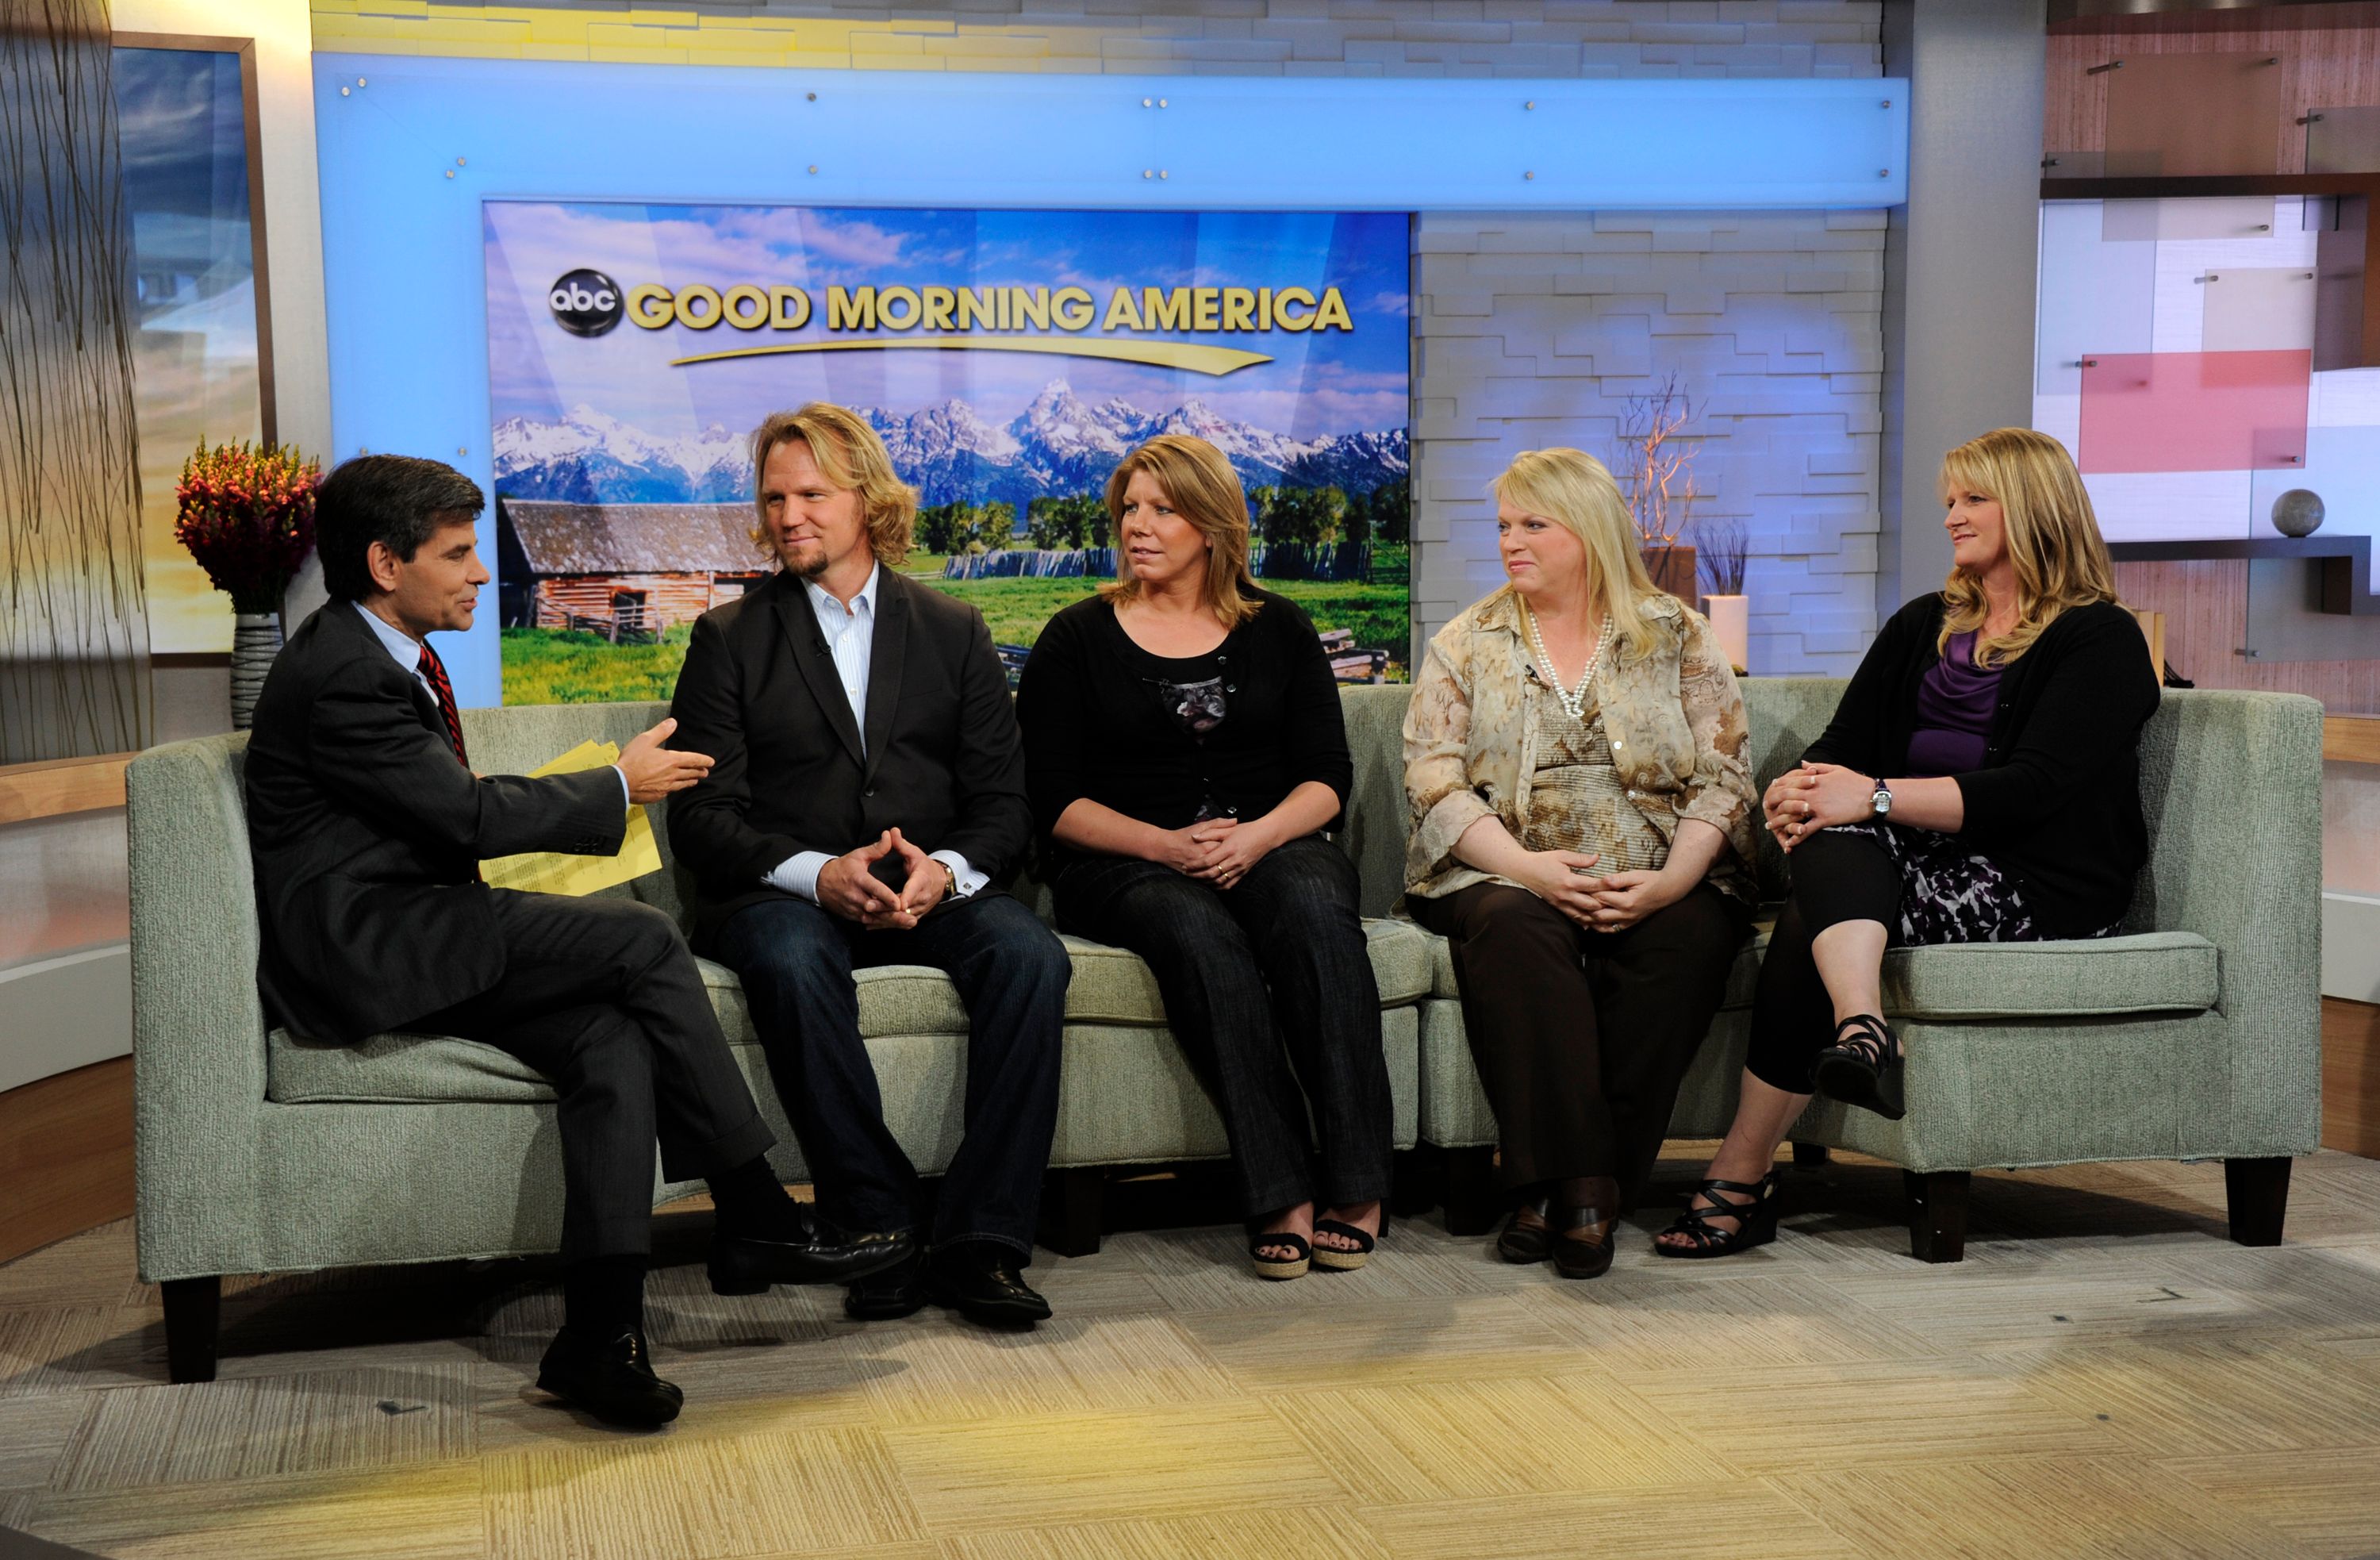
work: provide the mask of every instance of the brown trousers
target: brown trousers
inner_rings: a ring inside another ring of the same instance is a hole
[[[1436,899],[1407,898],[1415,920],[1450,940],[1471,1051],[1500,1130],[1500,1181],[1512,1189],[1573,1176],[1615,1176],[1626,1204],[1637,1202],[1659,1152],[1683,1076],[1702,1042],[1748,928],[1749,909],[1705,882],[1681,900],[1620,932],[1587,932],[1527,890],[1484,883]]]

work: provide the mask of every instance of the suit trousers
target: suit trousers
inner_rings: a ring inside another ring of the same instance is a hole
[[[942,970],[955,985],[969,1017],[963,1140],[942,1181],[929,1241],[936,1249],[966,1238],[993,1240],[1030,1258],[1041,1186],[1056,1125],[1064,1003],[1072,965],[1057,936],[1017,899],[995,890],[942,905],[910,930],[870,931],[790,895],[746,907],[719,928],[713,955],[739,973],[781,1102],[809,1165],[821,1213],[848,1229],[892,1232],[911,1230],[919,1176],[884,1121],[878,1081],[859,1030],[856,969],[919,964]]]
[[[1705,881],[1681,899],[1618,932],[1588,932],[1527,889],[1485,882],[1440,897],[1406,899],[1416,920],[1450,939],[1470,1048],[1500,1128],[1501,1181],[1514,1189],[1561,1178],[1609,1176],[1618,1178],[1623,1205],[1638,1201],[1660,1150],[1684,1075],[1703,1041],[1749,926],[1749,909]]]
[[[565,1194],[563,1253],[567,1261],[648,1254],[656,1139],[664,1173],[673,1182],[710,1176],[760,1158],[774,1141],[729,1050],[692,955],[670,918],[650,906],[616,897],[572,897],[496,889],[488,891],[504,950],[504,975],[492,990],[403,1026],[409,1032],[454,1034],[501,1048],[547,1076],[558,1091]]]
[[[1315,1198],[1340,1207],[1385,1197],[1390,1178],[1391,1103],[1382,1048],[1379,997],[1358,908],[1358,875],[1345,853],[1318,835],[1287,843],[1266,856],[1230,891],[1220,891],[1156,862],[1111,857],[1079,857],[1052,886],[1060,928],[1137,952],[1155,973],[1172,1032],[1218,1105],[1234,1157],[1245,1213],[1257,1216]],[[1308,1103],[1320,1152],[1318,1182],[1309,1149]]]

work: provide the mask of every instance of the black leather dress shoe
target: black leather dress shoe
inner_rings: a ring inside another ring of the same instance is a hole
[[[928,1265],[925,1281],[927,1295],[937,1304],[955,1310],[969,1319],[987,1325],[1006,1328],[1028,1328],[1053,1314],[1047,1300],[1025,1283],[1015,1259],[1001,1247],[997,1256],[982,1257],[961,1247],[955,1261],[947,1252]]]
[[[897,1320],[916,1313],[927,1304],[923,1255],[913,1252],[908,1260],[878,1272],[849,1286],[842,1306],[846,1316],[856,1321]]]
[[[916,1245],[910,1233],[846,1233],[827,1221],[805,1213],[799,1237],[783,1240],[724,1233],[715,1236],[707,1265],[712,1292],[723,1296],[760,1294],[774,1284],[847,1284],[901,1262],[912,1255]]]
[[[537,1386],[571,1403],[605,1423],[633,1428],[655,1428],[674,1420],[683,1408],[684,1394],[677,1386],[656,1376],[641,1330],[624,1327],[607,1336],[565,1327],[556,1336],[540,1360]]]

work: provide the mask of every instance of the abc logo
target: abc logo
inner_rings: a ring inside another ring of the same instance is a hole
[[[577,269],[561,276],[549,292],[549,304],[555,319],[565,331],[579,336],[597,336],[613,329],[623,314],[623,292],[611,277],[592,269]]]

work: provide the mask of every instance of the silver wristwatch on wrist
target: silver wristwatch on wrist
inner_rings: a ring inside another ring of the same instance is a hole
[[[1878,779],[1871,798],[1873,816],[1879,819],[1887,818],[1891,809],[1894,798],[1884,780]]]

